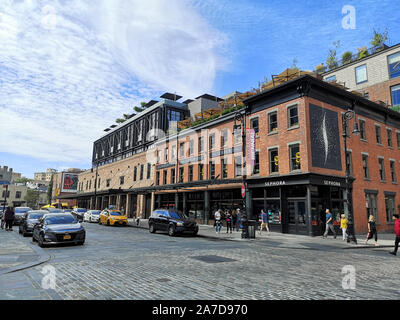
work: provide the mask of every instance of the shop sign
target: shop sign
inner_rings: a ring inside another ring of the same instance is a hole
[[[325,180],[323,181],[324,185],[332,186],[341,187],[341,183],[337,181]]]
[[[279,186],[286,185],[286,181],[281,180],[279,181],[275,181],[265,182],[265,186],[267,187],[274,186]]]
[[[255,148],[255,140],[256,138],[254,129],[246,129],[246,163],[251,164],[253,167],[255,164],[256,159],[255,156],[256,153]]]

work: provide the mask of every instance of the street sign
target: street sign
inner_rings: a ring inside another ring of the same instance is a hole
[[[10,183],[10,181],[0,180],[0,185],[9,185]]]
[[[241,193],[242,197],[245,198],[246,189],[244,184],[243,186],[242,184]]]

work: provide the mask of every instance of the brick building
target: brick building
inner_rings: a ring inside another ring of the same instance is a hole
[[[255,219],[262,208],[272,210],[272,228],[285,233],[321,234],[324,230],[325,208],[331,208],[338,224],[340,213],[348,213],[345,189],[346,185],[345,173],[347,164],[351,173],[350,186],[353,190],[353,203],[356,232],[365,232],[367,227],[367,215],[375,214],[379,231],[392,229],[391,216],[399,204],[397,179],[400,173],[400,114],[371,101],[313,77],[306,75],[273,88],[245,100],[246,108],[238,113],[246,116],[246,128],[254,128],[256,132],[256,157],[255,166],[246,166],[247,182],[246,207],[250,218]],[[155,207],[175,207],[204,223],[210,223],[215,209],[235,209],[243,205],[241,193],[243,166],[241,133],[233,131],[236,115],[234,113],[221,116],[215,120],[182,131],[157,142],[154,153],[156,163],[155,182]],[[345,158],[342,134],[342,116],[348,109],[355,110],[355,118],[361,129],[361,135],[348,137],[347,152]]]

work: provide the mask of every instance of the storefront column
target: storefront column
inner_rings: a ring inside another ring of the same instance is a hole
[[[186,206],[187,198],[187,193],[183,193],[183,206],[182,210],[185,215],[187,212],[187,204]]]
[[[131,216],[130,207],[130,198],[131,198],[130,194],[127,194],[126,197],[125,209],[125,213],[127,217],[130,217]]]
[[[247,188],[245,196],[246,211],[246,215],[248,218],[248,220],[252,220],[256,219],[256,216],[253,211],[252,191],[248,188]]]
[[[175,209],[178,210],[179,210],[179,194],[177,191],[175,194]]]
[[[157,195],[157,208],[161,208],[161,195]]]
[[[280,189],[280,201],[281,219],[281,223],[282,233],[289,233],[289,219],[288,214],[287,199],[287,195],[286,188],[282,187]]]
[[[151,212],[150,210],[151,214],[155,209],[155,194],[153,191],[151,194]]]
[[[311,186],[309,185],[307,185],[307,209],[308,217],[307,222],[308,226],[308,232],[309,236],[313,236],[312,216],[311,199]]]
[[[209,224],[210,206],[209,192],[207,189],[204,193],[204,209],[205,219],[204,223],[207,225]]]

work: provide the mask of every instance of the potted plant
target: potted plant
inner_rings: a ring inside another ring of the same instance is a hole
[[[368,50],[366,46],[362,46],[364,47],[358,48],[358,60],[362,59],[368,56],[369,55]]]
[[[345,51],[347,52],[343,53],[342,58],[342,64],[344,65],[349,63],[353,61],[352,58],[353,55],[351,51]]]

